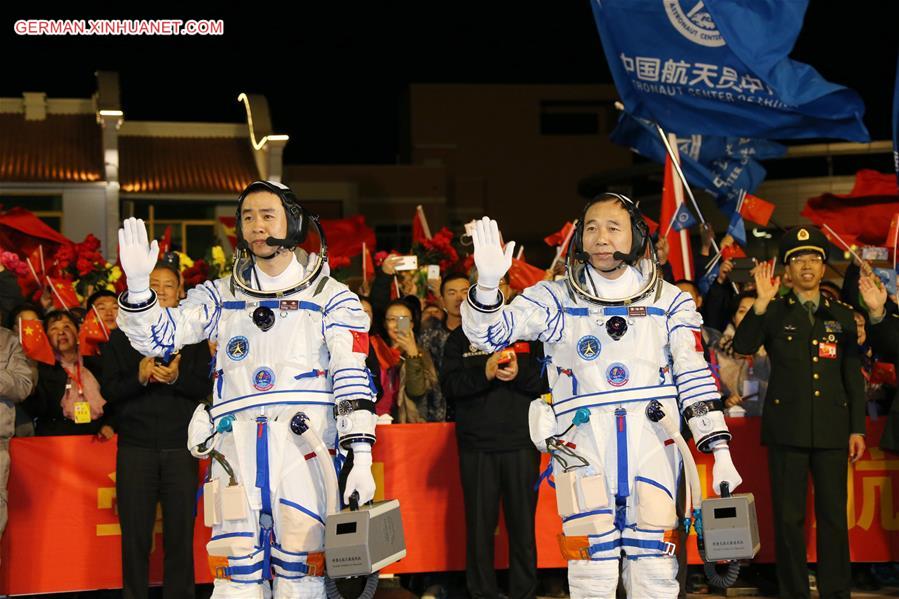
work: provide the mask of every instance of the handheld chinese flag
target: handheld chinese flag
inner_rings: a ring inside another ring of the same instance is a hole
[[[643,219],[647,226],[651,236],[654,235],[659,228],[659,224],[644,214]]]
[[[431,233],[422,206],[418,205],[416,208],[416,212],[412,224],[412,244],[415,245],[431,239]]]
[[[363,242],[362,247],[363,247],[362,258],[363,281],[367,283],[369,280],[373,280],[375,276],[375,269],[371,254],[366,242]]]
[[[544,280],[546,273],[541,269],[529,264],[522,259],[513,258],[509,271],[509,286],[516,290],[521,291]]]
[[[45,278],[50,289],[54,305],[57,309],[64,310],[68,310],[79,305],[80,303],[71,281],[67,281],[60,279],[56,279],[46,276]]]
[[[767,226],[775,208],[774,204],[746,192],[740,208],[740,213],[743,218],[751,221],[763,226]]]
[[[688,233],[686,229],[680,231],[670,230],[665,237],[668,241],[669,249],[668,261],[671,266],[673,276],[675,280],[685,279],[694,280],[694,271],[691,247]],[[680,180],[676,178],[670,156],[666,156],[660,220],[661,223],[670,223],[679,207],[683,202],[683,190]],[[677,148],[676,139],[671,142],[672,147]]]
[[[544,238],[546,244],[552,247],[556,247],[563,244],[570,234],[574,226],[573,222],[570,221],[565,223],[560,230]],[[566,251],[566,247],[562,249],[563,253]]]
[[[99,354],[99,344],[107,342],[110,338],[105,326],[99,318],[95,309],[91,309],[87,314],[79,330],[79,351],[82,356],[93,356]]]
[[[45,331],[41,322],[36,320],[23,320],[19,317],[19,339],[25,353],[31,359],[51,365],[55,363],[55,355],[47,337]]]
[[[159,247],[159,256],[162,257],[171,250],[171,240],[172,234],[171,225],[167,225],[164,231],[163,236],[158,245]]]

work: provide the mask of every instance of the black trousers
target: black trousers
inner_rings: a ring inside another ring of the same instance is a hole
[[[780,598],[801,599],[809,597],[805,525],[808,475],[810,471],[814,488],[814,501],[817,524],[817,584],[821,599],[850,598],[851,579],[847,515],[847,475],[848,449],[812,449],[783,446],[768,446],[768,456],[775,532],[777,571]]]
[[[147,599],[149,586],[149,557],[153,540],[157,503],[161,503],[163,523],[164,579],[163,599],[195,599],[194,582],[193,535],[198,469],[197,460],[185,449],[154,450],[119,444],[117,453],[116,476],[117,502],[122,534],[123,599]]]
[[[460,472],[463,489],[467,536],[466,549],[466,568],[467,586],[472,599],[497,599],[499,594],[494,567],[494,534],[498,523],[500,499],[502,502],[509,539],[509,573],[510,599],[532,599],[536,597],[537,577],[536,563],[535,518],[537,495],[534,485],[539,475],[540,453],[534,448],[507,451],[487,452],[459,449]]]

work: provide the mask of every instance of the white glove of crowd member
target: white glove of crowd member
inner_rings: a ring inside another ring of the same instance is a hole
[[[355,490],[359,495],[359,506],[367,503],[373,499],[376,489],[376,485],[371,470],[372,462],[371,445],[365,442],[356,442],[351,444],[353,451],[353,465],[346,482],[344,497],[344,503],[348,505],[350,497]]]
[[[188,428],[188,440],[187,445],[190,452],[195,458],[203,458],[213,450],[213,441],[210,439],[205,450],[201,451],[197,447],[208,439],[214,432],[214,425],[205,404],[202,403],[197,406],[189,423]]]
[[[148,244],[147,230],[142,219],[132,218],[124,219],[123,227],[119,229],[119,257],[122,268],[127,277],[129,303],[140,303],[150,298],[149,277],[158,259],[158,244],[156,240]]]
[[[555,434],[556,422],[556,418],[551,406],[541,398],[537,398],[530,403],[528,415],[530,438],[538,450],[542,452],[547,452],[546,440]]]
[[[505,251],[501,244],[501,238],[496,221],[487,217],[476,221],[472,236],[474,251],[474,259],[478,274],[478,285],[490,289],[496,289],[504,274],[509,270],[515,247],[515,242],[506,243]],[[478,301],[482,301],[483,296],[488,304],[494,304],[497,298],[494,292],[489,291],[482,295],[480,287],[476,292],[478,296]]]
[[[728,445],[724,443],[713,449],[714,456],[713,477],[713,488],[716,494],[721,495],[721,484],[727,481],[731,494],[735,491],[737,487],[742,481],[741,477],[734,466]]]

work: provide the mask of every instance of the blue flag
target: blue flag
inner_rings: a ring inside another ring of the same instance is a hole
[[[679,231],[690,228],[696,225],[698,221],[695,218],[687,206],[686,202],[679,205],[671,220],[669,227],[675,231]]]
[[[591,0],[595,20],[614,82],[628,112],[660,124],[666,130],[723,136],[733,135],[768,139],[801,138],[839,138],[864,143],[871,139],[862,121],[865,106],[859,95],[851,89],[828,82],[812,67],[788,58],[798,36],[809,0]]]
[[[681,167],[690,185],[706,190],[715,197],[720,208],[728,215],[734,212],[742,192],[753,193],[765,178],[766,170],[757,160],[785,155],[786,147],[773,142],[743,138],[689,135],[677,137],[678,151]],[[653,161],[664,164],[667,153],[656,129],[648,122],[623,113],[610,137],[614,143],[630,147],[636,152]]]
[[[731,216],[727,234],[731,235],[740,245],[745,247],[747,240],[746,235],[745,224],[742,217],[737,210]]]
[[[707,272],[702,275],[697,282],[697,286],[702,296],[705,296],[708,292],[712,284],[717,278],[720,271],[721,261],[720,258],[715,265]]]
[[[893,129],[894,161],[894,165],[897,175],[897,184],[899,184],[899,57],[897,57],[897,68],[896,79],[894,85],[893,112],[893,121],[892,125]]]

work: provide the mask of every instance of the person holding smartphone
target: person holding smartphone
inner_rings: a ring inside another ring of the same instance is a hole
[[[378,413],[389,413],[397,423],[412,423],[425,422],[422,404],[425,397],[437,384],[437,374],[429,352],[422,350],[416,340],[419,326],[420,308],[416,296],[391,301],[387,306],[383,323],[383,336],[372,336],[372,344],[380,366],[383,395],[376,407]]]

